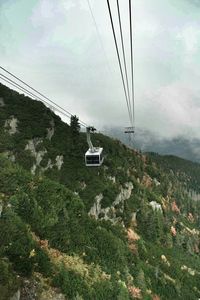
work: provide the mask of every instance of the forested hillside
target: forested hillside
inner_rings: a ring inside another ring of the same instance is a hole
[[[103,146],[106,156],[102,167],[87,168],[84,164],[84,154],[87,149],[86,136],[68,125],[40,102],[32,100],[11,90],[0,84],[0,174],[0,290],[1,300],[10,299],[14,295],[20,299],[92,299],[116,299],[120,300],[137,299],[200,299],[199,218],[199,165],[182,160],[176,157],[164,157],[153,154],[144,155],[127,147],[118,141],[101,134],[93,134],[94,144]]]

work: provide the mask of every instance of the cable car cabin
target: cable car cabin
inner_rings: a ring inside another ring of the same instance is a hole
[[[85,165],[87,166],[91,166],[92,168],[92,166],[96,167],[97,166],[101,166],[103,162],[104,159],[103,154],[103,148],[94,148],[94,149],[92,152],[90,148],[85,154]]]

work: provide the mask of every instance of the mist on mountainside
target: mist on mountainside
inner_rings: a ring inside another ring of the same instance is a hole
[[[120,127],[113,127],[109,128],[105,126],[102,132],[114,138],[118,139],[127,145],[140,150],[143,152],[154,152],[158,153],[162,155],[173,155],[189,160],[196,162],[200,162],[200,140],[196,138],[188,137],[182,135],[172,138],[164,138],[153,132],[149,130],[140,128],[136,128],[134,135],[131,140],[131,144],[128,134],[124,134],[124,128]]]

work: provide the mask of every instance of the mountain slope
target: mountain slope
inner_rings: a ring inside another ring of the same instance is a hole
[[[167,160],[154,154],[144,155],[127,147],[118,141],[99,134],[94,134],[94,144],[103,146],[106,154],[104,165],[100,168],[86,168],[84,164],[84,154],[87,149],[85,133],[74,135],[70,127],[41,103],[20,95],[0,84],[0,119],[1,123],[0,138],[0,168],[1,172],[0,185],[1,208],[0,227],[2,234],[0,244],[0,266],[3,280],[0,281],[0,291],[3,299],[9,299],[16,291],[21,292],[21,299],[44,299],[45,293],[69,299],[198,299],[200,294],[199,227],[199,202],[191,198],[191,182],[198,181],[199,167],[195,164],[186,166],[188,173],[183,171],[184,165],[178,158],[174,158],[169,165]],[[192,184],[192,191],[198,192],[198,184]],[[28,298],[28,291],[36,294],[35,298]],[[190,177],[190,181],[184,179],[183,173]],[[194,175],[192,169],[196,170]]]

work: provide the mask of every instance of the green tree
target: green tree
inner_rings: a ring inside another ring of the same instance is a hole
[[[71,132],[72,136],[76,136],[79,135],[80,130],[80,126],[79,119],[75,114],[74,116],[72,115],[70,120],[70,124]]]
[[[136,281],[138,286],[140,287],[143,292],[145,292],[147,288],[146,286],[145,275],[143,270],[141,269],[140,269],[136,277]]]

